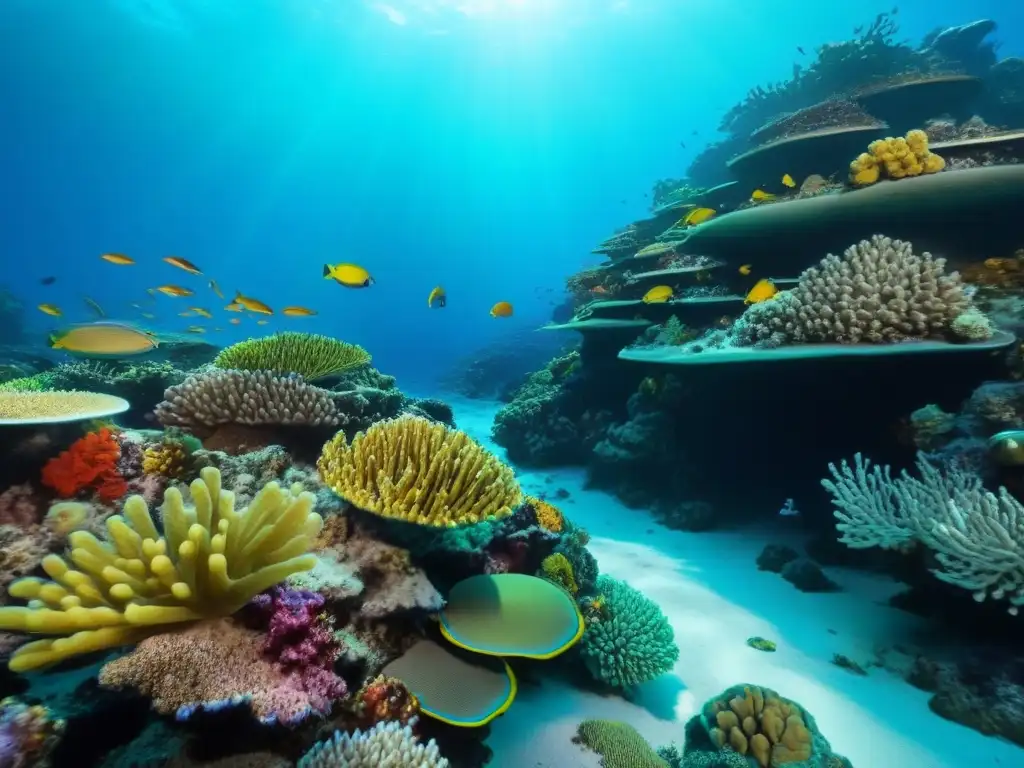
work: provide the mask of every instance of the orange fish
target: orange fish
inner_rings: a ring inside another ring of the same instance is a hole
[[[173,266],[175,266],[188,272],[191,274],[201,274],[201,270],[189,261],[180,257],[174,256],[163,257],[163,261]]]
[[[501,301],[493,305],[490,311],[490,315],[495,318],[511,317],[513,314],[513,308],[512,304],[506,301]]]

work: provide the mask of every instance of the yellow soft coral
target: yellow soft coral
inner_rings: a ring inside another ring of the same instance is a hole
[[[429,526],[450,527],[508,516],[520,502],[521,492],[512,470],[464,433],[421,417],[404,416],[372,424],[365,432],[358,433],[350,444],[341,431],[325,446],[317,465],[324,482],[339,495],[357,507],[383,517]]]
[[[144,474],[158,475],[166,478],[175,479],[181,478],[185,473],[188,457],[188,453],[181,441],[167,440],[159,444],[149,447],[144,451],[142,469]]]
[[[541,574],[546,579],[561,586],[574,596],[578,593],[578,587],[570,561],[562,553],[555,553],[544,558],[541,563]]]
[[[557,507],[547,502],[535,497],[530,496],[526,498],[526,502],[533,508],[538,524],[541,527],[552,532],[559,533],[563,530],[564,520],[562,513]]]
[[[850,165],[850,181],[855,186],[867,186],[875,183],[881,178],[883,170],[887,178],[898,179],[926,174],[936,173],[945,167],[945,160],[929,151],[927,134],[920,130],[911,130],[903,137],[879,139],[869,144],[867,153],[862,153]]]
[[[255,595],[295,573],[311,569],[317,560],[308,552],[323,523],[313,509],[316,497],[297,486],[288,491],[273,483],[266,485],[245,509],[235,511],[233,493],[222,490],[220,472],[206,467],[190,487],[194,506],[186,507],[180,489],[167,489],[162,508],[163,534],[158,530],[142,496],[133,496],[126,500],[122,514],[106,520],[108,540],[102,541],[84,530],[70,533],[70,562],[57,555],[46,556],[41,565],[51,580],[27,578],[14,581],[9,590],[12,596],[30,601],[27,607],[0,607],[0,630],[67,636],[30,642],[13,653],[9,665],[16,672],[40,668],[80,654],[135,642],[169,624],[232,615]]]
[[[779,766],[809,760],[812,754],[812,736],[803,719],[803,714],[799,706],[772,691],[754,686],[745,686],[742,695],[715,701],[705,715],[714,722],[709,732],[714,743],[720,747],[728,746],[743,755],[749,755],[763,768]]]

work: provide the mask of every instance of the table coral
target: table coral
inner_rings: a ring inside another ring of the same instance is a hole
[[[266,638],[263,633],[247,629],[230,618],[203,622],[178,630],[146,638],[130,653],[104,665],[99,675],[99,682],[104,688],[131,689],[152,698],[152,706],[158,713],[175,715],[179,720],[186,720],[198,711],[246,705],[261,722],[295,724],[312,714],[326,714],[333,701],[324,698],[324,689],[307,690],[308,679],[298,672],[292,671],[270,659],[265,651]]]
[[[251,371],[268,371],[277,374],[297,374],[310,380],[339,374],[370,364],[371,355],[363,347],[320,335],[297,332],[285,332],[262,338],[245,340],[223,349],[216,357],[213,364],[218,368]]]
[[[108,428],[84,435],[65,451],[45,465],[42,472],[42,483],[53,489],[61,497],[70,498],[85,490],[94,490],[102,502],[109,503],[121,498],[127,492],[127,485],[117,468],[121,453],[120,444]]]
[[[6,391],[0,391],[0,423],[31,424],[80,421],[122,413],[129,409],[129,403],[121,398],[100,393],[71,391],[23,391],[16,388],[11,388]]]
[[[427,526],[450,527],[509,515],[520,502],[521,492],[512,469],[465,434],[420,417],[405,416],[375,424],[349,442],[344,434],[339,432],[325,447],[317,464],[324,482],[340,496],[359,508],[383,517]]]
[[[274,483],[267,484],[246,508],[236,511],[232,494],[222,489],[219,471],[207,467],[190,486],[194,506],[186,507],[180,490],[174,487],[164,492],[162,536],[143,498],[134,495],[125,501],[123,513],[106,519],[107,540],[103,542],[87,531],[74,531],[69,537],[71,562],[52,554],[43,559],[42,567],[51,580],[28,578],[18,580],[10,586],[11,596],[31,601],[29,607],[0,607],[0,629],[65,636],[31,642],[18,649],[8,664],[13,671],[33,670],[87,652],[129,644],[167,624],[231,615],[257,594],[295,573],[312,567],[316,559],[307,553],[323,522],[313,510],[313,494],[286,490]]]

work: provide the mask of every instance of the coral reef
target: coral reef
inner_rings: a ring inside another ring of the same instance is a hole
[[[48,768],[53,751],[59,743],[65,729],[65,722],[41,704],[31,705],[12,696],[0,701],[0,765],[16,768]]]
[[[170,387],[180,384],[186,377],[185,371],[167,362],[147,360],[129,362],[82,360],[68,363],[63,363],[44,373],[40,378],[46,381],[44,389],[89,391],[105,393],[123,398],[133,405],[133,413],[147,414],[162,400],[164,391]]]
[[[588,619],[580,647],[580,653],[590,673],[595,679],[615,688],[627,688],[655,678],[669,671],[679,658],[679,650],[674,640],[674,632],[658,606],[626,583],[602,575],[597,581],[597,590],[602,599],[602,609],[592,618]]]
[[[954,334],[956,319],[971,308],[957,273],[945,272],[945,260],[926,253],[917,256],[909,243],[875,235],[870,242],[864,241],[847,249],[842,257],[829,254],[818,266],[804,271],[796,288],[753,306],[737,321],[733,331],[736,344],[743,346],[757,345],[774,346],[798,343],[889,343],[918,338],[947,337]]]
[[[463,433],[418,417],[405,416],[375,424],[349,442],[342,432],[324,447],[318,466],[325,483],[346,500],[358,507],[383,517],[430,526],[460,525],[508,515],[520,501],[521,493],[512,470]]]
[[[218,354],[213,363],[217,368],[250,371],[265,371],[279,375],[296,374],[307,380],[313,380],[337,375],[370,364],[371,355],[362,347],[321,335],[295,332],[283,332],[268,337],[246,340],[227,347]]]
[[[313,511],[313,494],[292,493],[272,483],[265,487],[247,508],[235,511],[231,493],[222,490],[219,471],[208,467],[190,487],[194,506],[186,509],[180,490],[171,487],[165,494],[162,510],[164,535],[160,535],[145,501],[137,495],[126,500],[122,514],[106,520],[108,542],[80,530],[69,535],[71,565],[61,556],[50,555],[43,559],[43,569],[52,580],[24,577],[9,587],[12,596],[32,601],[28,607],[0,607],[0,629],[67,636],[35,641],[20,647],[8,665],[15,671],[36,669],[79,654],[129,644],[167,624],[231,615],[258,593],[315,564],[315,559],[307,553],[323,522]]]

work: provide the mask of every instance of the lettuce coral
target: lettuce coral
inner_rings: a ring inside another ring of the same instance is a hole
[[[219,471],[207,467],[190,486],[194,506],[187,508],[177,487],[166,490],[163,506],[163,536],[141,496],[127,498],[122,514],[106,519],[107,542],[81,530],[70,534],[70,563],[62,557],[50,554],[41,563],[50,580],[27,577],[11,584],[11,596],[31,601],[27,607],[0,607],[0,629],[63,636],[31,642],[18,649],[8,663],[13,672],[44,667],[76,655],[132,643],[168,624],[231,615],[258,593],[315,564],[315,557],[307,553],[323,522],[313,510],[315,496],[294,486],[290,492],[271,482],[243,510],[235,510],[233,494],[222,489]]]
[[[673,629],[657,604],[626,583],[607,576],[600,576],[597,582],[597,589],[603,599],[602,609],[589,619],[580,645],[583,661],[594,678],[616,688],[626,688],[655,678],[671,670],[679,656],[679,650],[675,642]]]
[[[42,473],[42,483],[53,489],[60,497],[69,498],[84,490],[93,489],[102,501],[109,503],[122,497],[127,491],[127,483],[118,471],[118,463],[121,453],[120,445],[109,429],[104,428],[84,436],[71,445],[68,449],[49,461],[44,467]]]

